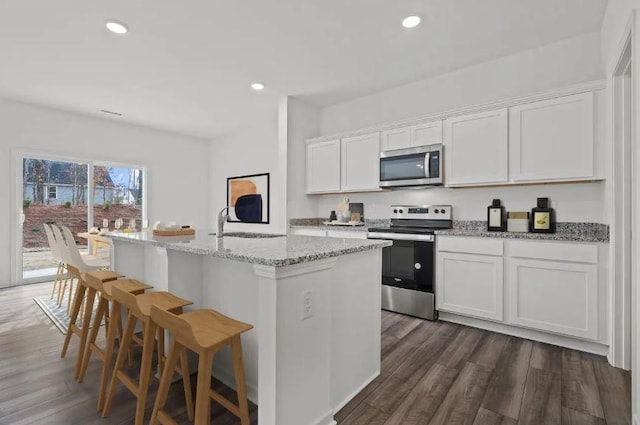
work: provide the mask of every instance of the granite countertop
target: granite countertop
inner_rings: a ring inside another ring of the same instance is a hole
[[[436,235],[442,235],[476,237],[486,237],[516,239],[547,240],[580,242],[601,243],[609,243],[609,226],[601,223],[571,222],[558,222],[556,226],[556,233],[552,234],[520,232],[490,232],[486,230],[486,221],[477,220],[454,220],[452,229],[435,231]],[[306,219],[292,219],[290,223],[290,229],[297,229],[342,230],[360,232],[366,232],[371,227],[388,227],[391,222],[387,219],[365,219],[365,226],[331,226],[322,224],[323,218],[308,218]]]
[[[391,241],[334,238],[301,236],[283,236],[264,238],[250,238],[227,236],[220,238],[209,234],[214,231],[205,229],[198,229],[195,236],[154,236],[151,231],[131,233],[111,233],[104,235],[115,240],[138,244],[145,244],[157,246],[169,249],[251,263],[278,267],[307,262],[386,247],[391,245]]]
[[[550,234],[541,233],[513,232],[490,232],[486,230],[486,221],[454,221],[452,229],[436,231],[436,235],[503,238],[516,239],[544,240],[601,243],[609,243],[609,226],[598,223],[582,223],[560,222],[556,223],[556,233]]]

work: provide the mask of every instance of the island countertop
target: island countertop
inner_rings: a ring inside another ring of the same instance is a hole
[[[338,238],[332,238],[308,236],[284,235],[276,237],[258,238],[252,238],[229,236],[218,238],[212,234],[212,230],[198,229],[195,236],[156,236],[150,231],[131,233],[109,233],[104,235],[117,241],[121,241],[130,243],[152,245],[168,249],[256,264],[278,267],[307,262],[390,246],[391,241]]]

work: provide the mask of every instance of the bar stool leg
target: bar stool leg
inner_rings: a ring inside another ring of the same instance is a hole
[[[93,310],[93,306],[95,301],[96,290],[90,287],[86,291],[86,296],[84,300],[84,311],[81,332],[80,330],[79,354],[76,362],[75,375],[76,381],[79,377],[83,359],[88,337],[91,319],[91,314]],[[78,285],[83,285],[79,281]]]
[[[164,367],[154,405],[150,422],[150,425],[155,425],[158,421],[158,416],[166,401],[179,356],[177,344],[174,338],[170,347],[169,354]],[[193,421],[192,417],[188,420]],[[183,353],[180,349],[180,355]]]
[[[103,417],[108,417],[115,392],[118,380],[117,374],[124,364],[127,349],[133,335],[135,327],[137,321],[136,317],[129,313],[127,319],[124,335],[121,341],[113,371],[107,394],[103,411]]]
[[[213,359],[213,354],[205,351],[205,352],[200,353],[198,369],[195,414],[195,425],[201,425],[210,424],[210,418],[211,402],[209,394],[210,394],[211,382],[211,371]]]
[[[105,312],[108,311],[108,302],[105,298],[100,298],[93,322],[93,326],[90,331],[89,337],[86,343],[86,347],[82,361],[82,364],[77,379],[80,384],[82,382],[86,372],[91,355],[91,345],[95,343],[100,328],[100,324],[105,315]],[[108,335],[108,326],[105,326]]]
[[[66,354],[73,332],[71,329],[71,325],[76,323],[86,288],[82,285],[77,285],[75,297],[70,316],[69,324],[61,353],[61,357],[64,358]]]
[[[244,372],[243,360],[240,335],[238,335],[232,339],[231,344],[237,393],[238,400],[239,414],[241,421],[241,425],[249,425],[249,413]]]
[[[146,402],[146,398],[151,377],[152,369],[152,358],[154,349],[156,330],[156,325],[149,320],[144,329],[143,348],[143,354],[140,372],[135,419],[135,425],[143,425]]]
[[[101,375],[99,394],[97,404],[97,411],[103,411],[104,407],[108,379],[111,362],[115,345],[117,326],[108,326],[108,334],[106,342],[105,355],[105,359]],[[111,317],[115,317],[116,314],[120,315],[120,305],[117,301],[112,301],[111,306]],[[120,344],[123,340],[122,330],[120,330]]]
[[[181,373],[183,380],[183,384],[185,396],[186,405],[188,420],[192,422],[194,421],[194,413],[193,398],[191,388],[191,384],[189,367],[188,362],[187,352],[184,346],[180,346],[180,363]]]

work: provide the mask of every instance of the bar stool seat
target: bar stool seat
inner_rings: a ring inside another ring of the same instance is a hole
[[[142,294],[136,296],[121,289],[117,285],[113,285],[111,289],[113,299],[128,309],[126,326],[119,350],[104,404],[103,417],[108,417],[118,381],[131,391],[137,399],[134,425],[143,425],[146,401],[152,370],[152,360],[156,338],[158,333],[158,358],[161,363],[164,356],[164,329],[151,320],[150,313],[152,308],[162,311],[168,311],[174,314],[181,314],[183,307],[194,303],[178,297],[168,292],[153,292]],[[139,377],[137,382],[123,370],[124,362],[137,322],[141,322],[143,333],[143,349]],[[193,419],[193,405],[186,351],[180,359],[180,368],[175,363],[173,371],[177,369],[182,376],[189,421]]]
[[[79,269],[67,263],[67,268],[70,274],[78,279],[75,295],[72,306],[68,328],[61,353],[61,357],[64,358],[73,335],[79,336],[80,340],[78,350],[78,357],[74,374],[76,380],[79,375],[86,344],[90,322],[96,291],[86,284],[86,274],[79,271]],[[116,272],[108,270],[102,270],[95,276],[99,281],[104,282],[115,280],[123,276]],[[78,316],[86,296],[86,298],[84,314],[81,327],[78,326]]]
[[[187,348],[199,355],[196,401],[196,410],[195,425],[210,424],[211,398],[216,401],[240,419],[242,425],[249,425],[249,415],[240,335],[254,326],[229,318],[214,310],[206,309],[188,312],[179,316],[153,306],[151,306],[151,317],[153,321],[173,334],[173,338],[168,358],[165,365],[153,410],[150,424],[155,425],[159,422],[164,425],[176,423],[163,408],[167,398],[172,376],[179,356]],[[238,400],[238,406],[211,388],[211,372],[213,359],[217,351],[227,345],[231,345]]]

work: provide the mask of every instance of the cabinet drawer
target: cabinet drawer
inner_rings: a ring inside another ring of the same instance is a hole
[[[504,241],[499,239],[485,238],[462,237],[448,236],[437,236],[437,250],[442,251],[474,254],[500,256],[503,256],[503,247]]]
[[[291,229],[289,233],[293,235],[306,236],[315,236],[324,237],[328,234],[325,230],[319,229]]]
[[[598,260],[598,246],[591,244],[529,241],[509,241],[509,256],[513,257],[572,262],[597,264]]]

